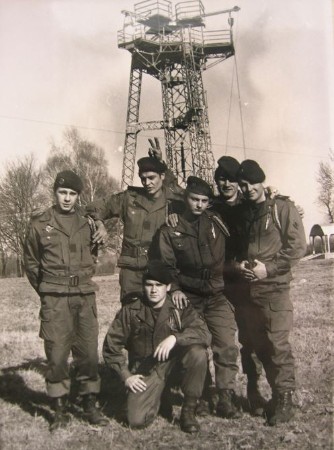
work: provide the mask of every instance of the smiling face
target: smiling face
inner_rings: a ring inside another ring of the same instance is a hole
[[[236,181],[231,181],[223,176],[219,176],[216,180],[217,187],[219,192],[225,200],[232,200],[236,198],[237,198],[238,190],[238,182]]]
[[[56,189],[55,194],[56,203],[62,212],[66,213],[70,213],[74,212],[75,207],[79,194],[75,191],[71,189],[67,188],[62,188],[60,187]]]
[[[185,200],[186,206],[189,212],[194,215],[197,216],[201,215],[205,210],[209,207],[210,201],[209,197],[201,194],[196,194],[191,192],[187,192],[186,195]]]
[[[165,301],[167,293],[171,286],[167,285],[155,280],[146,279],[144,282],[144,291],[147,298],[154,308],[158,308],[162,306]]]
[[[262,183],[259,183],[251,184],[246,180],[241,179],[240,181],[239,179],[239,185],[244,195],[245,199],[251,201],[255,203],[260,203],[264,201],[265,199],[265,192],[264,187]]]
[[[155,198],[159,197],[162,191],[162,187],[164,178],[165,178],[165,174],[163,173],[160,174],[152,171],[148,172],[143,172],[139,175],[143,186],[148,195],[154,198]]]

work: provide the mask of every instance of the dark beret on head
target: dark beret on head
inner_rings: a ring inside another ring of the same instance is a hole
[[[207,197],[212,198],[213,196],[213,192],[210,186],[207,182],[202,179],[195,176],[189,176],[187,180],[186,192],[190,192],[196,194],[207,196]]]
[[[137,161],[137,164],[139,168],[139,175],[144,172],[155,172],[159,174],[166,172],[167,168],[165,164],[157,159],[158,158],[150,157],[143,157]]]
[[[263,183],[265,180],[265,174],[264,172],[257,162],[253,160],[244,160],[241,164],[238,173],[238,180],[242,179],[247,181],[251,184]]]
[[[80,194],[83,189],[83,183],[80,177],[74,172],[70,170],[64,170],[66,171],[59,172],[56,177],[54,184],[54,191],[55,191],[59,188],[64,188],[71,189],[79,194]]]
[[[150,261],[149,261],[146,269],[143,275],[143,283],[147,280],[152,280],[157,281],[163,284],[167,285],[171,283],[173,279],[168,267],[162,261],[158,260],[152,260]]]
[[[240,167],[240,163],[234,158],[229,156],[222,156],[218,161],[218,166],[215,171],[215,175],[214,177],[216,182],[220,177],[221,177],[225,178],[232,182],[236,182],[237,180],[237,174]]]

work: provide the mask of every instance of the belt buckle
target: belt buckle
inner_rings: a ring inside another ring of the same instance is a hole
[[[148,252],[149,251],[145,248],[141,247],[139,247],[139,256],[146,256]]]
[[[78,286],[79,284],[79,276],[75,275],[71,275],[69,278],[69,286],[74,287]]]

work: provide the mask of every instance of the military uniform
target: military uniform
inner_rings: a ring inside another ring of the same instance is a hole
[[[154,315],[154,309],[147,304],[144,298],[132,298],[132,302],[124,305],[114,320],[105,338],[103,349],[103,354],[106,364],[118,373],[123,381],[134,374],[142,374],[147,387],[146,391],[134,393],[130,391],[127,398],[128,422],[131,427],[143,427],[149,425],[158,414],[161,396],[168,376],[175,364],[181,364],[183,377],[181,385],[184,395],[196,398],[200,397],[203,387],[207,365],[206,348],[210,343],[211,337],[203,319],[198,316],[191,306],[183,310],[177,310],[173,304],[168,294],[158,316]],[[167,361],[159,362],[153,357],[154,352],[160,342],[172,334],[176,337],[176,344],[171,352]],[[125,348],[128,352],[128,362],[124,352]]]
[[[113,195],[109,198],[99,203],[89,205],[87,209],[94,219],[101,219],[105,220],[115,217],[119,217],[124,224],[122,249],[118,264],[121,269],[120,275],[121,295],[121,300],[132,293],[142,293],[142,276],[147,264],[150,247],[154,257],[155,248],[151,246],[152,241],[157,231],[166,222],[168,204],[172,201],[180,200],[181,202],[183,197],[180,189],[176,186],[163,186],[161,196],[155,199],[149,197],[143,187],[130,187],[124,192]]]
[[[244,301],[236,305],[237,311],[242,318],[252,345],[255,350],[265,369],[268,381],[273,391],[274,395],[295,389],[294,361],[289,340],[289,334],[292,328],[293,308],[289,296],[289,285],[291,278],[291,267],[296,264],[305,253],[306,249],[305,235],[301,218],[293,203],[286,198],[277,198],[273,200],[268,199],[258,204],[247,202],[242,206],[239,228],[239,237],[244,244],[239,255],[239,261],[247,260],[252,268],[255,258],[265,264],[267,274],[266,278],[252,282],[246,284],[246,296]]]
[[[242,241],[239,237],[237,231],[242,209],[243,196],[239,191],[237,197],[231,205],[225,200],[223,196],[216,197],[213,202],[212,209],[220,215],[228,228],[230,236],[226,241],[226,253],[224,271],[224,291],[226,296],[235,308],[235,317],[238,329],[238,338],[241,345],[240,353],[243,372],[247,375],[248,383],[256,384],[262,372],[262,365],[258,359],[252,347],[251,340],[244,322],[245,320],[242,314],[240,314],[242,303],[247,302],[248,294],[248,284],[243,281],[233,270],[233,262],[235,258],[242,250]]]
[[[223,294],[224,284],[223,274],[225,255],[225,235],[221,227],[221,221],[217,222],[217,216],[209,211],[205,211],[193,222],[188,221],[183,213],[179,218],[179,222],[175,228],[164,226],[160,232],[159,244],[162,259],[170,268],[174,277],[171,291],[180,290],[185,293],[191,303],[203,316],[212,335],[212,346],[216,376],[216,385],[219,390],[224,389],[234,390],[236,375],[238,371],[237,359],[238,355],[238,349],[235,343],[236,326],[233,307]]]
[[[26,271],[29,281],[41,298],[40,320],[41,318],[40,336],[44,341],[45,349],[48,361],[48,367],[46,375],[47,390],[50,397],[60,397],[68,394],[70,387],[70,381],[67,360],[71,350],[74,359],[76,370],[76,378],[79,382],[79,393],[82,395],[98,393],[100,389],[100,381],[97,368],[98,360],[97,348],[98,328],[95,292],[98,288],[91,278],[95,270],[95,259],[91,252],[91,232],[88,220],[77,213],[69,214],[66,219],[71,220],[71,229],[64,228],[64,218],[57,212],[56,207],[52,207],[40,215],[32,219],[25,246],[25,263]]]

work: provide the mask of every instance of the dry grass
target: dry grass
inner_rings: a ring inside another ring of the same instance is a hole
[[[332,320],[333,306],[333,290],[332,279],[334,260],[301,262],[296,270],[292,290],[295,308],[295,326],[292,339],[297,368],[298,386],[295,399],[298,409],[296,417],[293,422],[273,428],[266,427],[262,418],[253,418],[245,411],[241,420],[232,421],[211,417],[200,419],[202,429],[198,436],[187,436],[179,430],[176,422],[181,408],[177,400],[174,407],[175,417],[174,425],[159,417],[147,430],[131,431],[115,420],[114,415],[118,408],[119,388],[100,362],[103,385],[101,403],[105,413],[110,416],[110,425],[103,429],[94,428],[81,420],[78,408],[73,409],[73,421],[68,429],[50,434],[48,429],[51,416],[48,398],[45,393],[43,375],[45,368],[45,361],[42,342],[38,337],[38,327],[39,299],[24,279],[8,279],[0,280],[2,296],[2,311],[0,323],[1,351],[0,393],[1,417],[1,436],[0,445],[2,449],[109,449],[261,449],[332,449],[332,424],[333,414],[331,377],[333,368],[331,351],[333,338]],[[115,277],[97,277],[100,287],[98,298],[100,329],[100,347],[110,322],[119,306],[117,281]],[[240,373],[238,381],[240,397],[244,395],[246,378]],[[263,378],[262,385],[263,393],[269,397],[269,387]]]

